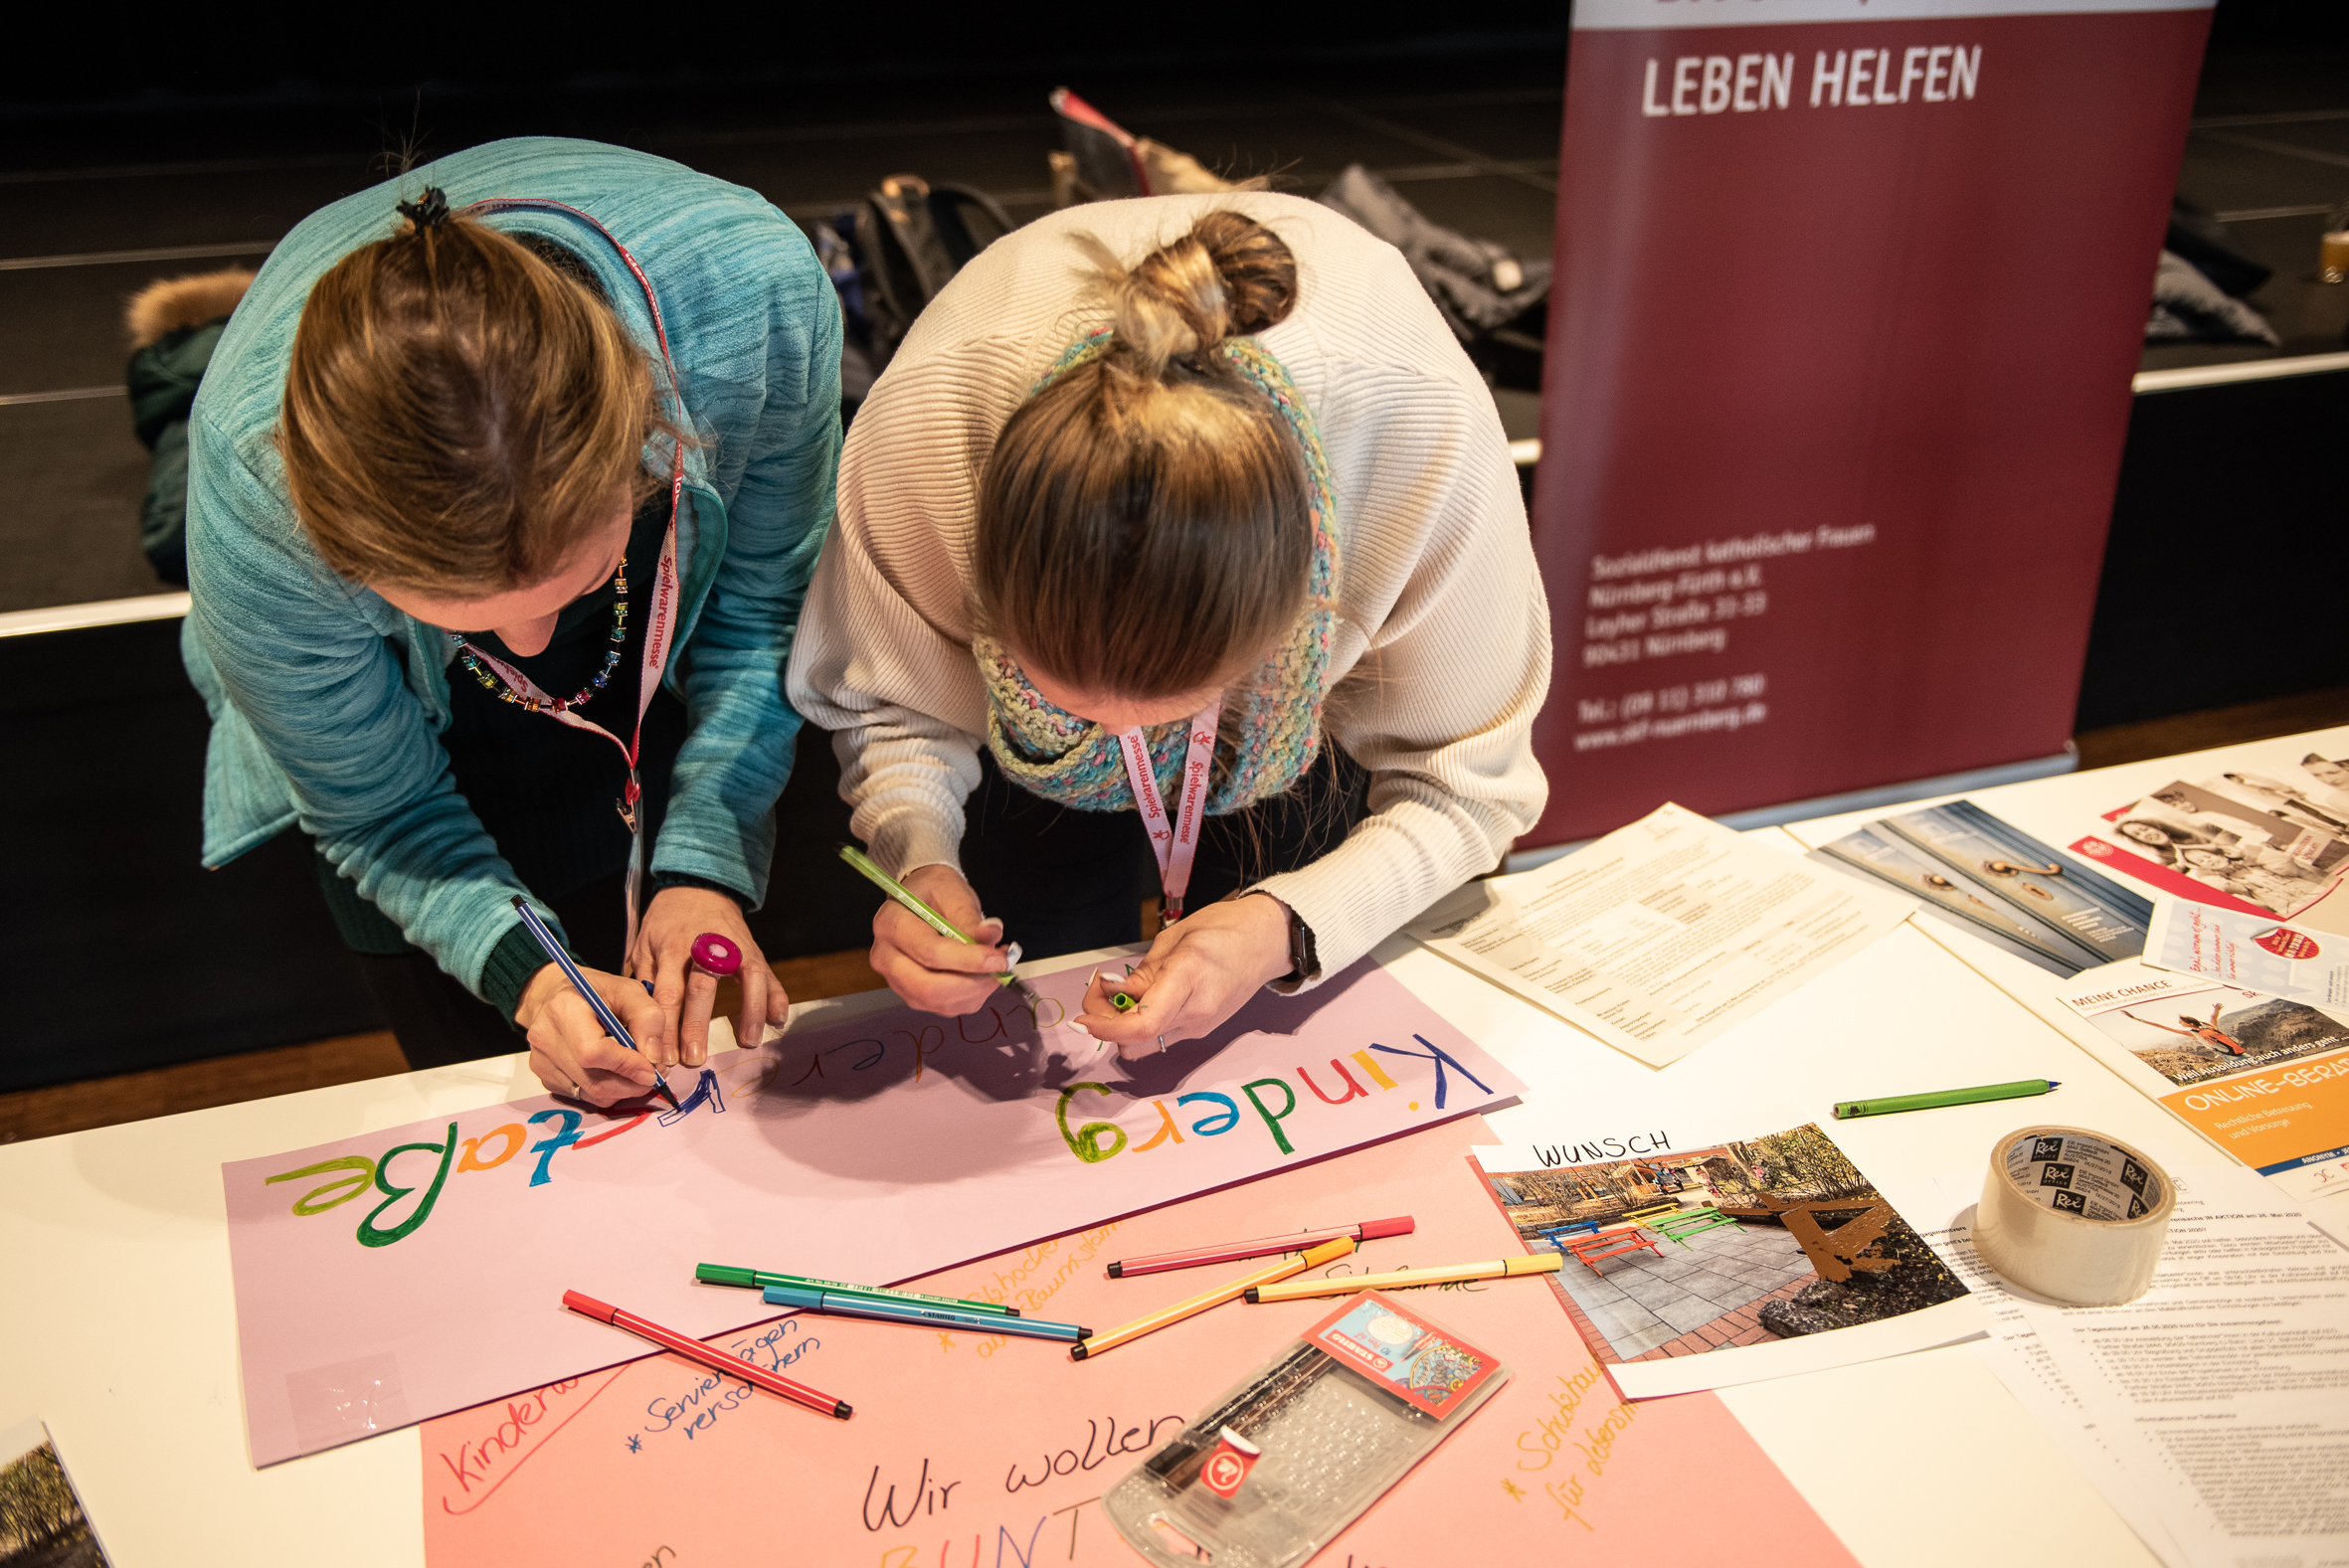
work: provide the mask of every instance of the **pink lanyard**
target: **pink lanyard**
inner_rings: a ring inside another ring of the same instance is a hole
[[[1196,852],[1198,831],[1208,791],[1211,760],[1222,704],[1220,695],[1191,719],[1175,816],[1171,825],[1153,770],[1147,738],[1141,727],[1125,730],[1118,740],[1139,810],[1159,864],[1163,889],[1162,922],[1170,925],[1184,917],[1183,901]]]
[[[455,642],[492,668],[521,699],[526,711],[542,713],[567,726],[603,736],[619,749],[629,772],[618,809],[632,836],[626,884],[626,953],[632,953],[637,932],[639,891],[643,861],[638,768],[642,724],[665,665],[679,597],[676,563],[677,526],[684,475],[683,444],[678,443],[670,480],[671,512],[655,569],[650,614],[644,629],[634,731],[629,741],[576,713],[567,702],[549,695],[511,664],[459,637]],[[583,220],[612,245],[641,287],[680,414],[682,402],[659,308],[647,276],[626,248],[589,214],[566,204],[545,199],[511,198],[481,201],[462,209],[468,216],[523,207],[559,211]]]

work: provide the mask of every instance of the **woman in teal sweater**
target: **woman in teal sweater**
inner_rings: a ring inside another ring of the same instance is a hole
[[[205,787],[205,862],[216,867],[293,824],[315,840],[327,901],[414,1066],[512,1049],[507,1019],[527,1033],[534,1070],[551,1089],[604,1105],[645,1092],[655,1064],[702,1061],[716,981],[688,963],[695,937],[713,932],[742,952],[744,1044],[783,1020],[787,1005],[742,918],[765,897],[775,813],[801,721],[782,696],[794,629],[833,500],[841,328],[836,300],[804,236],[759,196],[651,156],[585,142],[527,138],[469,149],[323,209],[286,236],[236,310],[209,368],[189,428],[187,667],[214,714]],[[644,1053],[623,1051],[516,919],[518,892],[551,921]]]

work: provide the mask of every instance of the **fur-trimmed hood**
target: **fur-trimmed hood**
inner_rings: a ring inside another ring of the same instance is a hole
[[[245,268],[229,268],[216,271],[156,280],[132,295],[125,310],[125,324],[132,350],[148,347],[173,330],[198,326],[229,316],[254,280],[257,273]]]

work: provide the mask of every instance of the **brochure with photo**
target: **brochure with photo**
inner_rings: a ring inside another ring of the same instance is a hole
[[[1559,1252],[1562,1266],[1548,1280],[1584,1340],[1626,1398],[1640,1399],[1745,1383],[1899,1354],[1975,1336],[1986,1328],[1978,1304],[1874,1184],[1815,1123],[1706,1146],[1534,1169],[1483,1170],[1488,1187],[1530,1253]]]
[[[2100,963],[2134,957],[2142,951],[2151,912],[2150,901],[2084,864],[2071,860],[1967,799],[1885,818],[1886,828],[1968,875],[2021,912],[2060,926],[2072,940],[2091,950]]]
[[[2265,993],[2245,985],[2130,961],[2084,972],[2056,993],[2076,1022],[2065,1031],[2106,1067],[2243,1163],[2269,1177],[2308,1210],[2310,1217],[2337,1237],[2349,1231],[2349,1009]]]
[[[2141,953],[2152,906],[2142,895],[2039,841],[1967,799],[1884,818],[1811,852],[1808,856],[1897,888],[1920,908],[2061,977]]]
[[[2092,833],[2070,846],[2108,870],[2173,896],[2224,909],[2293,918],[2327,902],[2349,874],[2349,765],[2284,746],[2246,748],[2244,765],[2198,782],[2176,781],[2138,799],[2103,812]]]

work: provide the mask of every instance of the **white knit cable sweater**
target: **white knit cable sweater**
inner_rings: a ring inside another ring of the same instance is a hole
[[[1315,933],[1321,974],[1337,973],[1434,900],[1493,864],[1538,816],[1547,792],[1528,732],[1549,684],[1550,626],[1515,472],[1490,395],[1396,251],[1331,210],[1289,195],[1247,192],[1085,205],[1044,218],[990,246],[927,307],[853,422],[840,466],[837,516],[809,593],[789,673],[789,699],[807,719],[833,732],[854,832],[895,872],[957,861],[987,723],[986,693],[971,649],[970,565],[980,477],[999,431],[1054,359],[1107,316],[1090,298],[1077,235],[1090,234],[1132,262],[1215,207],[1239,209],[1274,229],[1299,259],[1299,304],[1263,337],[1310,407],[1332,470],[1339,521],[1338,601],[1324,732],[1370,773],[1369,813],[1339,848],[1308,867],[1257,884],[1289,904]]]

